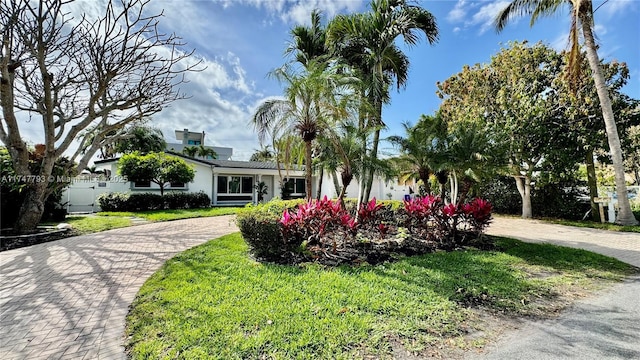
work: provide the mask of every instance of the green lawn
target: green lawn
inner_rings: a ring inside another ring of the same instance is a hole
[[[97,213],[98,216],[111,217],[140,217],[153,222],[174,220],[192,218],[217,216],[234,214],[241,208],[237,207],[211,207],[213,208],[193,209],[161,210],[157,210],[136,212],[101,212]]]
[[[108,217],[86,216],[67,216],[63,222],[71,224],[77,235],[97,232],[124,227],[131,226],[131,221],[129,218],[119,217]],[[43,225],[56,225],[59,223],[46,223]]]
[[[485,339],[481,336],[471,340],[466,335],[482,327],[475,309],[479,307],[512,315],[545,315],[558,308],[558,295],[586,291],[620,279],[633,271],[630,266],[610,258],[580,250],[500,239],[500,251],[487,252],[479,251],[440,252],[373,266],[326,268],[312,264],[300,267],[259,263],[249,258],[246,245],[239,234],[232,234],[186,251],[169,261],[145,283],[133,304],[127,319],[128,350],[134,359],[178,358],[183,359],[310,359],[348,359],[368,356],[391,357],[393,347],[400,346],[415,352],[430,353],[445,344],[463,348],[482,345]]]

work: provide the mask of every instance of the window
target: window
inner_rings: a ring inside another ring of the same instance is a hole
[[[229,186],[229,193],[238,193],[242,192],[240,190],[241,181],[240,183],[240,177],[234,176],[235,177],[230,177]]]
[[[298,193],[302,194],[306,193],[306,184],[305,179],[295,179],[295,189],[294,193]]]
[[[197,140],[188,140],[188,144],[191,145],[201,145],[201,141]]]
[[[244,194],[251,194],[253,191],[253,178],[251,177],[242,177],[242,186],[241,192]]]
[[[186,184],[182,182],[171,182],[169,187],[172,188],[186,188]]]
[[[221,194],[253,194],[253,176],[218,176],[218,187],[217,191]]]
[[[285,192],[289,194],[306,194],[306,182],[304,178],[291,178],[285,181],[284,188]]]
[[[150,188],[151,186],[151,182],[149,181],[135,181],[134,184],[134,188]]]
[[[218,190],[217,188],[218,193],[226,193],[228,192],[227,188],[228,178],[225,176],[219,176],[218,179]]]

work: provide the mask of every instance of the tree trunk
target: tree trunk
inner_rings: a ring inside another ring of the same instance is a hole
[[[601,222],[600,216],[599,207],[597,203],[593,200],[598,197],[597,180],[593,155],[593,148],[588,148],[585,161],[586,165],[587,175],[587,182],[589,190],[590,199],[591,215],[592,220],[596,222]]]
[[[335,192],[337,197],[341,192],[342,191],[341,188],[340,183],[338,177],[336,173],[336,171],[331,171],[331,175],[334,186]]]
[[[532,218],[531,190],[531,180],[529,176],[514,176],[516,183],[519,194],[520,193],[522,201],[522,218],[527,219]]]
[[[44,200],[46,197],[47,184],[43,182],[41,183],[37,183],[33,186],[27,188],[24,200],[19,210],[18,218],[14,226],[14,230],[21,234],[35,229],[41,220],[44,210]]]
[[[305,174],[306,196],[306,200],[311,202],[312,196],[312,145],[311,141],[305,141]]]
[[[430,173],[428,169],[424,169],[422,168],[418,171],[420,179],[423,183],[425,188],[425,192],[428,194],[431,194],[431,190],[429,181],[429,177]]]
[[[320,169],[318,182],[318,186],[316,195],[316,199],[319,201],[321,197],[323,181],[324,172],[324,168],[321,167]]]
[[[342,202],[346,194],[346,190],[347,188],[350,184],[353,178],[353,176],[350,172],[346,171],[341,172],[342,185],[342,189],[339,195],[338,199]]]
[[[382,101],[376,101],[375,105],[376,127],[372,144],[372,149],[369,155],[371,160],[369,169],[364,169],[363,173],[365,174],[366,183],[365,190],[363,198],[363,202],[368,202],[370,197],[373,180],[375,171],[373,167],[377,159],[379,142],[382,122]]]
[[[627,190],[625,180],[625,171],[622,150],[609,95],[604,76],[602,72],[595,42],[591,27],[592,23],[591,13],[580,18],[585,41],[586,49],[586,55],[591,69],[602,111],[613,166],[615,174],[616,193],[617,195],[619,212],[615,222],[621,225],[637,225],[638,223],[631,210],[630,204],[627,194]],[[590,18],[583,18],[587,15]]]

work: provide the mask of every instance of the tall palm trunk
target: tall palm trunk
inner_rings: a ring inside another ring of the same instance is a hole
[[[581,23],[586,47],[586,55],[591,69],[601,107],[615,175],[616,192],[618,200],[619,213],[615,223],[622,225],[637,225],[638,223],[631,210],[630,203],[627,197],[627,190],[625,182],[625,175],[622,150],[613,112],[604,76],[602,72],[596,46],[589,19],[581,19]]]
[[[306,198],[307,201],[311,201],[312,197],[312,172],[313,172],[311,164],[312,162],[312,140],[305,140],[305,176]]]
[[[342,190],[340,184],[336,171],[332,170],[330,173],[334,185],[334,189],[337,197],[341,192]]]
[[[321,167],[320,168],[318,179],[318,185],[316,195],[316,200],[320,200],[322,194],[322,190],[324,173],[324,169],[325,168]]]
[[[375,100],[375,114],[376,118],[375,120],[376,128],[373,139],[371,152],[369,155],[371,160],[370,162],[372,166],[376,162],[378,154],[378,149],[380,138],[380,133],[381,131],[380,126],[383,124],[382,119],[382,102],[378,100]],[[375,170],[373,166],[366,170],[368,171],[364,171],[365,185],[363,197],[362,201],[367,202],[370,197],[372,186]]]

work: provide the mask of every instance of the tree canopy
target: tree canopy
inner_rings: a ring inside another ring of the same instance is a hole
[[[185,97],[176,86],[184,81],[184,73],[197,69],[198,60],[189,65],[181,63],[192,54],[183,50],[184,42],[174,34],[163,34],[157,29],[161,14],[148,14],[145,7],[148,1],[144,0],[120,1],[110,0],[99,17],[70,15],[70,1],[44,0],[40,1],[3,1],[0,10],[2,53],[0,60],[0,101],[3,113],[0,129],[0,140],[7,146],[16,173],[25,176],[40,176],[46,178],[51,175],[56,160],[68,153],[77,170],[83,170],[98,150],[122,137],[124,127],[137,122],[160,111],[172,102]],[[47,183],[29,183],[15,228],[20,231],[35,228],[43,213],[43,202],[49,193]],[[23,121],[16,115],[22,111],[40,124],[43,136],[41,142],[45,147],[41,166],[35,174],[29,167],[29,150],[23,135]],[[75,152],[71,146],[77,139],[81,144]]]
[[[144,182],[149,181],[158,185],[162,196],[167,184],[176,183],[180,183],[184,184],[193,181],[196,171],[183,160],[175,156],[168,155],[164,153],[151,152],[147,154],[143,155],[138,152],[132,153],[123,155],[118,161],[118,170],[120,174],[127,177],[129,181],[136,182]]]

